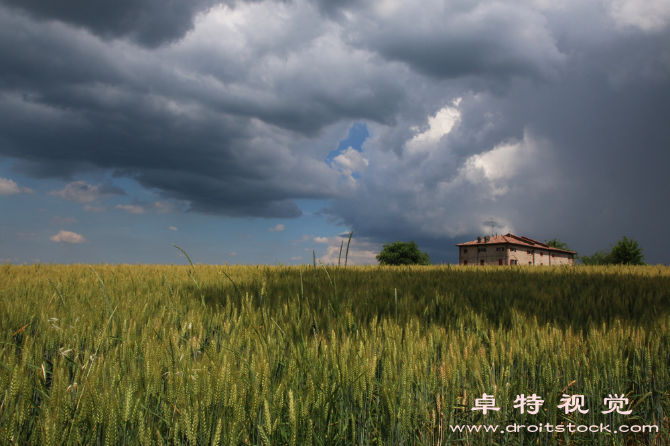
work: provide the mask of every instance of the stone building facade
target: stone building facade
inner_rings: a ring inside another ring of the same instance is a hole
[[[505,235],[490,237],[480,237],[476,240],[459,244],[459,265],[534,265],[539,266],[562,265],[574,265],[574,257],[576,252],[551,247],[544,243],[525,237],[520,237],[509,233]]]

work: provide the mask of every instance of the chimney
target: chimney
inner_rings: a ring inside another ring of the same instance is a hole
[[[485,243],[488,243],[490,240],[490,236],[485,236]]]
[[[478,236],[477,239],[477,243],[481,243],[482,238],[480,237],[482,236]]]

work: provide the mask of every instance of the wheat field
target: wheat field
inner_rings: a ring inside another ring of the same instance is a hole
[[[149,445],[153,444],[216,445],[607,445],[670,445],[670,267],[474,267],[452,266],[408,267],[267,266],[67,265],[23,265],[0,265],[0,445]],[[508,425],[515,424],[658,426],[658,431],[633,433],[467,432],[452,429],[452,425]],[[602,414],[603,399],[613,394],[626,395],[630,415]],[[522,413],[513,406],[517,395],[536,394],[545,401],[538,414]],[[558,407],[564,394],[583,395],[589,413],[566,413]],[[485,394],[494,396],[498,411],[472,411],[476,399]]]

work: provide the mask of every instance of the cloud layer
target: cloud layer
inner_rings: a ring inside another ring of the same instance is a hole
[[[166,1],[146,0],[103,0],[92,3],[84,1],[70,0],[56,3],[43,0],[2,0],[0,3],[29,14],[36,19],[45,21],[58,20],[73,26],[83,28],[96,35],[106,39],[125,37],[143,45],[155,46],[182,38],[185,33],[193,28],[193,20],[195,15],[216,3],[210,0],[170,0]]]
[[[171,211],[182,201],[194,212],[233,217],[294,218],[303,214],[296,199],[328,200],[327,215],[375,243],[411,238],[432,248],[431,256],[453,248],[451,240],[481,234],[484,220],[495,217],[505,229],[540,238],[559,236],[592,250],[599,248],[592,234],[612,242],[623,234],[658,234],[668,211],[657,202],[670,188],[667,172],[670,106],[670,7],[663,1],[619,0],[421,1],[248,1],[178,0],[104,1],[94,8],[81,1],[60,2],[1,0],[0,5],[0,115],[0,156],[12,158],[14,171],[37,179],[58,178],[69,183],[51,195],[83,204],[90,211],[104,210],[98,199],[126,193],[112,183],[92,185],[77,179],[79,175],[102,171],[133,180],[162,197],[153,205],[134,202],[115,206],[130,213]],[[350,146],[324,162],[354,123],[366,122],[370,137],[359,150]],[[11,180],[0,179],[1,195],[21,189]]]

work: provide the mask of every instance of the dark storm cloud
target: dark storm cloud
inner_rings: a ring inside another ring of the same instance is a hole
[[[66,23],[85,28],[91,32],[104,38],[129,38],[143,45],[154,47],[160,44],[180,39],[193,27],[194,16],[219,2],[215,0],[99,0],[95,1],[71,0],[52,1],[48,0],[0,0],[1,4],[23,11],[40,20],[58,20]]]
[[[651,246],[667,214],[661,198],[670,188],[664,168],[668,163],[670,100],[670,38],[667,25],[670,8],[636,0],[576,1],[423,1],[412,3],[389,0],[354,2],[296,1],[237,2],[234,8],[203,1],[178,3],[131,2],[102,3],[104,14],[68,2],[57,8],[46,2],[4,2],[0,9],[0,155],[16,160],[13,169],[35,177],[68,179],[98,169],[134,179],[165,197],[189,202],[191,211],[230,216],[293,217],[301,215],[293,199],[333,199],[328,215],[376,242],[410,238],[431,246],[439,260],[453,251],[452,242],[483,234],[485,219],[494,218],[508,230],[539,239],[558,237],[580,250],[602,249],[625,233]],[[341,152],[330,166],[323,162],[356,121],[365,121],[371,134],[361,151]]]
[[[438,261],[455,261],[455,244],[490,232],[482,222],[493,217],[506,227],[498,232],[514,232],[541,239],[559,237],[584,254],[604,249],[624,235],[634,235],[646,249],[648,262],[668,261],[668,243],[659,239],[668,210],[659,204],[670,185],[665,166],[670,165],[670,131],[664,123],[670,116],[670,48],[665,44],[670,38],[666,21],[648,20],[643,5],[638,6],[639,15],[613,18],[591,4],[577,5],[565,4],[538,19],[537,9],[527,13],[536,17],[519,23],[516,32],[497,34],[514,26],[515,6],[498,18],[503,27],[490,29],[489,57],[476,57],[481,46],[468,38],[487,42],[488,35],[464,32],[464,41],[447,37],[453,28],[431,29],[431,23],[450,20],[441,16],[431,17],[412,29],[387,25],[401,19],[384,17],[383,24],[358,33],[356,43],[375,48],[388,59],[404,61],[414,71],[461,86],[463,99],[458,107],[459,118],[451,130],[423,151],[411,148],[412,135],[402,134],[402,128],[373,127],[374,138],[365,145],[362,155],[370,159],[370,167],[362,175],[355,197],[333,201],[328,214],[356,230],[358,235],[378,242],[415,239]],[[538,41],[524,43],[521,36],[531,23]],[[450,49],[461,46],[473,49],[467,57],[460,57]],[[388,154],[389,139],[400,143],[402,149]],[[539,50],[524,54],[529,44]],[[467,62],[475,56],[477,64]]]
[[[15,97],[11,108],[0,108],[0,112],[9,117],[0,126],[7,149],[4,153],[10,156],[27,158],[14,166],[17,171],[42,177],[60,177],[85,172],[93,166],[114,171],[116,175],[134,178],[146,187],[159,189],[164,197],[191,201],[191,210],[234,216],[295,217],[301,214],[297,207],[289,198],[321,198],[329,196],[327,183],[312,176],[320,169],[328,176],[326,166],[315,165],[314,174],[309,174],[310,166],[305,166],[304,185],[297,179],[286,179],[292,167],[309,162],[287,153],[277,154],[272,146],[264,146],[263,142],[249,141],[262,136],[250,130],[248,121],[217,116],[192,118],[180,117],[162,109],[148,110],[133,101],[118,103],[102,111],[95,109],[55,110],[42,104],[25,103]],[[46,116],[29,112],[32,108],[44,109]],[[64,159],[78,160],[72,163],[57,162]],[[272,135],[268,135],[265,144],[272,144]],[[36,127],[41,129],[37,132],[29,132]],[[34,117],[41,117],[40,122],[35,122]]]
[[[1,38],[6,44],[0,50],[4,64],[0,84],[4,87],[0,103],[0,154],[18,159],[13,169],[32,176],[68,179],[92,169],[108,169],[120,176],[133,177],[145,187],[159,189],[164,197],[188,200],[193,211],[235,216],[294,217],[301,215],[292,198],[325,198],[339,195],[338,174],[322,162],[343,130],[323,129],[348,116],[390,123],[402,94],[380,69],[368,69],[369,86],[351,92],[351,62],[341,61],[338,55],[307,46],[303,59],[283,65],[277,73],[268,70],[263,60],[245,60],[250,66],[240,65],[237,71],[250,73],[232,80],[222,71],[200,59],[191,59],[192,51],[215,48],[220,59],[239,64],[235,57],[258,48],[227,48],[216,42],[184,42],[181,47],[150,51],[120,43],[110,44],[59,24],[38,23],[4,10]],[[341,51],[336,41],[319,44]],[[323,154],[321,159],[308,153],[318,148]],[[309,82],[314,75],[322,80]],[[323,58],[315,65],[312,58]]]
[[[315,0],[314,2],[318,8],[326,17],[339,21],[346,20],[343,10],[358,9],[361,7],[356,0]]]
[[[516,80],[503,92],[466,94],[459,107],[461,117],[452,130],[435,145],[441,148],[418,157],[405,152],[406,160],[387,158],[383,176],[375,172],[365,173],[354,202],[337,200],[329,211],[360,234],[382,242],[399,238],[421,240],[437,260],[454,261],[454,244],[490,232],[481,222],[488,218],[500,219],[506,226],[500,233],[511,231],[541,239],[559,237],[584,254],[607,248],[622,236],[633,234],[646,249],[649,262],[667,261],[667,242],[659,242],[659,236],[664,230],[659,222],[667,220],[667,208],[659,204],[670,187],[670,178],[665,172],[670,164],[670,130],[665,123],[670,116],[670,51],[664,43],[670,39],[670,33],[665,29],[652,32],[633,30],[618,34],[609,29],[610,37],[576,44],[559,80],[539,83],[528,80]],[[504,152],[477,165],[484,158],[476,158],[496,147],[516,144],[521,148]],[[485,175],[483,165],[490,167],[501,165],[512,175],[498,179],[495,172]],[[362,152],[373,160],[379,156],[377,147],[371,146]]]
[[[285,198],[286,191],[274,189],[271,184],[253,181],[241,174],[233,176],[229,175],[223,179],[207,177],[197,172],[190,173],[186,172],[147,170],[135,177],[144,186],[161,189],[161,196],[173,199],[191,201],[191,211],[213,214],[221,214],[234,217],[257,217],[294,218],[300,216],[302,212],[293,201]]]
[[[413,4],[401,4],[390,13],[366,15],[362,14],[357,23],[361,28],[353,34],[352,42],[369,48],[392,60],[405,62],[420,73],[440,79],[468,76],[483,76],[496,81],[506,80],[513,76],[528,76],[540,78],[556,77],[565,57],[559,52],[543,15],[523,5],[504,4],[497,2],[480,2],[432,4],[427,2],[427,8],[418,8]]]

